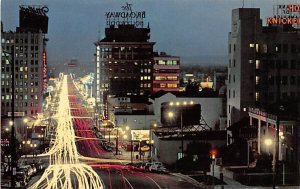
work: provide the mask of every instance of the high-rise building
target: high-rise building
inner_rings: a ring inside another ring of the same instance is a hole
[[[162,52],[161,53],[154,56],[153,75],[153,82],[152,86],[153,88],[153,92],[157,92],[161,90],[168,91],[179,91],[179,82],[180,62],[180,57],[167,55],[166,53]]]
[[[96,94],[95,96],[97,105],[102,113],[107,116],[106,107],[107,95],[140,95],[152,93],[152,84],[153,52],[153,47],[155,43],[149,41],[150,37],[150,28],[138,28],[133,25],[121,25],[115,26],[113,25],[105,29],[105,37],[95,43],[96,47],[96,79],[95,84]]]
[[[48,18],[45,14],[49,8],[44,7],[22,6],[20,8],[20,27],[16,27],[16,32],[9,31],[5,33],[1,27],[1,50],[2,54],[1,61],[1,117],[9,116],[12,114],[11,109],[12,104],[14,107],[15,116],[34,116],[42,111],[43,94],[43,90],[46,86],[46,42],[45,33],[47,32]],[[14,88],[12,88],[11,81],[14,76]],[[12,75],[12,70],[14,67],[14,75]],[[45,20],[45,22],[37,22],[37,21]],[[14,90],[14,96],[12,96],[12,90]],[[14,105],[12,102],[12,98],[14,98]],[[33,21],[35,25],[31,25]]]
[[[300,166],[300,147],[299,126],[300,110],[299,106],[300,98],[300,30],[289,24],[263,26],[260,17],[260,9],[256,8],[241,8],[232,10],[232,30],[229,34],[229,57],[228,74],[227,97],[227,110],[228,126],[236,127],[237,125],[241,129],[252,129],[256,131],[256,135],[247,139],[252,149],[259,154],[263,152],[279,154],[277,160],[285,160],[292,163],[298,162],[298,169]],[[268,139],[274,143],[278,144],[276,151],[270,150],[264,143],[265,139]],[[232,142],[231,137],[228,135],[228,143]],[[248,124],[243,124],[246,119],[250,120]],[[244,139],[250,136],[244,135]]]
[[[228,74],[227,97],[228,106],[227,108],[228,122],[229,126],[248,115],[247,108],[252,107],[267,109],[271,105],[276,103],[277,99],[284,100],[296,101],[300,99],[300,44],[300,32],[290,25],[275,25],[263,26],[260,17],[260,9],[256,8],[239,8],[232,11],[232,30],[229,34],[229,55]],[[280,82],[279,87],[276,80],[279,76]],[[276,94],[279,94],[278,99]]]

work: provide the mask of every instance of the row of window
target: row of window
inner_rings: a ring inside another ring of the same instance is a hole
[[[34,93],[38,92],[38,88],[25,88],[21,87],[23,88],[15,88],[15,93],[21,93],[25,92],[23,93],[28,93],[29,90],[31,92],[29,93]],[[1,88],[1,92],[3,93],[7,92],[5,93],[11,93],[12,91],[12,89],[10,88]]]
[[[296,83],[299,87],[300,85],[300,76],[282,76],[280,79],[281,86],[282,85],[286,85],[290,84],[291,85],[296,85]],[[273,76],[271,76],[268,78],[270,86],[271,85],[273,85],[278,82],[275,81],[277,81],[277,77]]]
[[[18,38],[14,39],[8,39],[2,38],[1,42],[4,44],[4,43],[9,44],[15,44],[13,43],[18,44],[18,43],[23,44],[23,43],[27,44],[29,40],[27,39],[29,38],[21,39],[23,38],[19,39]],[[39,41],[38,38],[31,38],[30,41],[31,44],[38,44]]]
[[[140,80],[151,80],[151,76],[141,76]]]
[[[177,81],[178,79],[178,77],[176,76],[155,76],[155,80],[158,81]]]
[[[15,84],[15,86],[29,86],[28,84],[29,82],[30,86],[37,86],[40,84],[37,82],[30,81],[32,82],[24,81],[16,81]],[[1,80],[1,85],[3,86],[7,85],[5,86],[10,86],[11,84],[11,82],[7,81]]]
[[[164,83],[160,83],[159,86],[159,88],[178,88],[178,84],[174,84]],[[157,87],[156,84],[155,87]]]
[[[274,51],[277,53],[300,53],[300,46],[299,44],[291,43],[293,44],[282,43],[284,44],[276,43]],[[268,44],[261,44],[255,43],[257,44],[251,43],[249,45],[250,48],[255,48],[255,52],[258,53],[268,53],[269,49],[268,48]],[[234,43],[233,45],[229,44],[229,53],[237,51],[236,50],[236,46]]]
[[[38,98],[38,96],[36,95],[15,95],[15,99],[18,100],[26,100],[30,99],[33,100],[37,100]],[[12,95],[1,95],[1,100],[10,100],[12,99]]]
[[[158,65],[179,65],[179,61],[173,60],[157,60],[154,62]]]
[[[144,83],[139,85],[141,86],[139,87],[144,88],[151,88],[151,83]]]

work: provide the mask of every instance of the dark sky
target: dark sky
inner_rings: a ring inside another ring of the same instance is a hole
[[[231,9],[242,7],[242,0],[132,0],[128,1],[122,0],[50,0],[46,1],[38,0],[2,0],[1,13],[5,31],[11,30],[15,31],[15,28],[18,24],[18,6],[23,4],[30,5],[48,5],[49,27],[48,35],[49,40],[47,48],[48,52],[48,59],[50,64],[64,63],[72,58],[77,58],[80,62],[91,65],[95,51],[94,43],[99,37],[103,37],[105,28],[105,11],[121,11],[121,6],[128,2],[133,4],[133,10],[139,11],[146,10],[146,23],[150,21],[151,33],[151,41],[156,41],[155,50],[160,51],[164,51],[169,54],[183,56],[226,55],[227,51],[228,32],[230,31],[231,17]],[[285,2],[291,2],[299,4],[299,0],[245,0],[245,7],[257,7],[261,8],[261,16],[264,21],[266,17],[272,15],[273,8],[273,4]]]

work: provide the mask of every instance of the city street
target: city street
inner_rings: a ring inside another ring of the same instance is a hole
[[[63,82],[67,85],[68,97],[69,106],[75,136],[74,137],[71,143],[75,142],[79,154],[80,164],[86,163],[94,169],[99,177],[98,178],[103,188],[117,189],[122,188],[196,188],[193,184],[179,177],[173,175],[165,174],[148,173],[131,166],[126,166],[120,162],[126,163],[127,161],[118,160],[115,164],[116,158],[113,152],[106,152],[101,146],[99,142],[100,141],[95,135],[92,129],[94,123],[88,112],[82,104],[82,100],[79,93],[70,77],[65,76]],[[39,182],[46,187],[47,185],[45,178],[54,176],[52,172],[48,170],[48,175],[39,175],[32,178],[28,185],[33,187],[41,186],[35,184]],[[79,179],[74,174],[66,175],[72,183],[72,186],[76,188],[77,185],[75,181]],[[57,133],[56,140],[60,137],[68,136],[68,133]],[[66,159],[70,158],[70,162],[72,157],[66,157]],[[51,148],[48,153],[54,150]],[[50,166],[46,170],[52,167],[50,162]],[[58,165],[56,169],[61,169]],[[60,182],[59,186],[64,184]],[[68,131],[72,133],[72,130]],[[51,147],[55,149],[55,146]],[[78,165],[72,165],[75,167]],[[101,163],[97,162],[101,161]]]

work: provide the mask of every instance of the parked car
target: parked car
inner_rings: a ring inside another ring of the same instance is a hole
[[[110,151],[111,153],[112,149],[110,146],[106,145],[105,144],[104,148],[106,151]]]
[[[16,172],[16,182],[19,182],[20,184],[20,186],[25,186],[29,180],[29,179],[26,174],[25,172]]]
[[[151,166],[149,167],[149,171],[166,171],[166,169],[161,162],[152,162]]]

